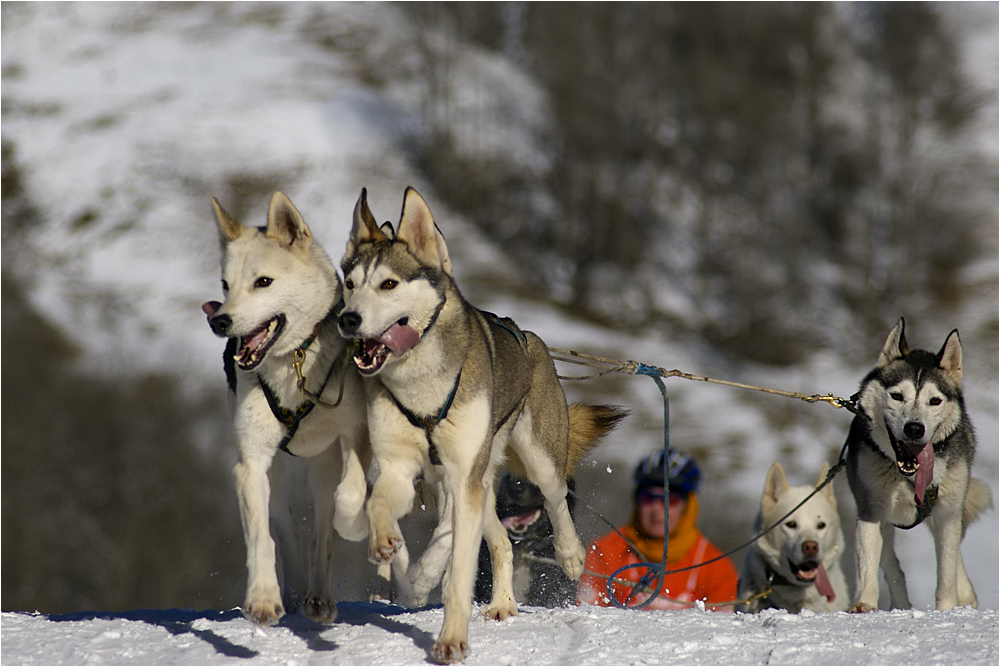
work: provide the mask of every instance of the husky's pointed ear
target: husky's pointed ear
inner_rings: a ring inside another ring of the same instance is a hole
[[[270,201],[266,237],[277,240],[283,245],[295,250],[306,251],[312,243],[312,234],[299,213],[287,196],[280,192],[275,192]]]
[[[404,195],[404,203],[396,239],[405,242],[413,254],[424,263],[450,273],[451,265],[443,234],[437,228],[427,204],[415,189],[408,187]]]
[[[830,467],[828,463],[824,461],[820,471],[816,486],[823,484],[826,480]],[[833,482],[824,486],[821,492],[825,494],[830,501],[835,504],[835,500]]]
[[[366,242],[379,242],[390,238],[380,229],[371,212],[367,203],[367,189],[363,188],[354,208],[352,230],[348,245],[348,255],[352,252],[358,244]]]
[[[901,358],[909,353],[908,346],[905,337],[905,321],[902,316],[890,333],[880,354],[877,367],[881,367],[887,365],[897,359]]]
[[[222,208],[217,199],[213,197],[211,200],[215,218],[219,232],[220,238],[220,242],[223,247],[240,237],[247,228],[230,215]]]
[[[937,355],[938,364],[951,378],[956,384],[961,383],[963,374],[962,353],[962,349],[958,329],[954,329],[948,336],[942,348]]]
[[[786,475],[784,469],[778,461],[773,463],[766,476],[764,493],[762,499],[762,504],[766,507],[773,506],[784,492],[789,488]]]

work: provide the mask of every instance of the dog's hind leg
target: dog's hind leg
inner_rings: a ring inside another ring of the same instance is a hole
[[[957,572],[957,582],[958,606],[970,606],[973,608],[978,608],[978,600],[965,568],[963,559],[960,552],[958,553]]]
[[[908,596],[905,575],[900,565],[894,547],[895,526],[888,522],[882,524],[881,534],[882,538],[881,567],[889,592],[891,609],[910,609],[911,605]]]
[[[409,577],[412,585],[413,605],[419,607],[426,605],[430,593],[438,584],[442,582],[451,552],[452,542],[452,524],[453,502],[451,497],[444,488],[443,483],[426,472],[429,484],[435,489],[438,517],[438,521],[427,548],[412,569]]]
[[[312,498],[314,514],[313,537],[310,551],[309,582],[306,597],[303,603],[303,611],[309,619],[322,623],[332,623],[336,617],[336,609],[332,588],[333,552],[333,524],[335,508],[335,492],[339,475],[339,453],[332,446],[309,460],[308,483]]]
[[[572,580],[578,580],[583,573],[586,554],[577,534],[566,497],[568,490],[565,468],[565,457],[561,468],[554,459],[556,451],[566,452],[566,441],[568,430],[559,429],[559,414],[552,415],[552,419],[536,419],[530,410],[526,409],[512,431],[511,446],[529,480],[540,489],[544,497],[544,505],[553,528],[556,558],[566,575]],[[542,431],[538,433],[534,424],[543,420]],[[567,423],[565,407],[562,411],[562,425]],[[557,444],[560,438],[564,444],[561,448]]]
[[[493,577],[492,596],[491,602],[484,613],[486,617],[498,620],[504,620],[510,616],[517,615],[517,608],[513,592],[513,551],[506,530],[497,516],[495,491],[492,485],[486,489],[484,506],[483,531],[490,553]]]

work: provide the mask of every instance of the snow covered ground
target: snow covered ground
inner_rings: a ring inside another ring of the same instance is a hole
[[[3,21],[3,134],[24,173],[29,198],[41,209],[39,223],[26,237],[4,247],[5,268],[26,283],[32,303],[85,348],[84,363],[97,372],[172,370],[199,384],[221,383],[220,342],[209,333],[198,304],[219,297],[217,241],[207,198],[217,195],[226,207],[248,183],[264,192],[243,222],[262,224],[269,190],[282,189],[293,199],[330,255],[337,258],[346,240],[353,202],[364,185],[378,219],[395,216],[405,185],[414,185],[427,196],[447,235],[459,280],[473,301],[541,334],[551,345],[706,374],[706,355],[655,331],[636,338],[572,320],[558,309],[474,286],[483,268],[514,282],[517,272],[468,224],[439,205],[390,139],[397,125],[415,122],[406,84],[373,86],[357,78],[348,49],[326,49],[301,37],[306,28],[328,31],[349,47],[351,38],[381,41],[390,55],[400,20],[391,4],[314,5],[49,3],[4,3]],[[997,664],[998,524],[995,510],[970,530],[962,549],[982,610],[931,611],[935,575],[930,537],[921,527],[896,539],[916,610],[863,616],[768,613],[749,617],[698,612],[642,613],[603,609],[523,610],[519,618],[500,624],[472,622],[470,664],[763,664]],[[2,664],[421,663],[440,626],[441,609],[410,612],[384,606],[345,602],[338,624],[322,630],[294,616],[275,629],[256,631],[236,613],[159,611],[61,616],[2,614]],[[748,498],[758,497],[767,466],[777,459],[809,481],[843,441],[849,419],[844,412],[814,405],[784,433],[773,431],[747,392],[671,380],[672,433],[678,442],[706,442],[733,473],[725,481]],[[613,398],[636,411],[630,425],[595,454],[594,467],[621,470],[656,445],[663,408],[651,381],[636,379],[615,384]],[[852,394],[866,368],[847,368],[829,353],[793,369],[729,378],[810,393]],[[969,386],[969,405],[981,444],[975,471],[998,496],[998,421],[996,377]],[[950,328],[948,322],[910,323],[913,344],[937,349]],[[504,77],[504,63],[492,63],[481,75]],[[754,512],[745,502],[733,511]]]
[[[550,609],[527,607],[516,617],[500,623],[474,618],[470,625],[471,665],[633,665],[638,664],[689,665],[874,665],[994,665],[999,662],[997,610],[906,611],[878,612],[867,615],[766,612],[755,615],[717,613],[697,610],[648,612],[601,608]],[[48,617],[37,615],[4,613],[2,619],[2,663],[6,665],[121,664],[271,664],[282,665],[327,664],[368,665],[425,664],[444,615],[440,608],[412,612],[380,603],[341,603],[338,623],[326,629],[297,616],[285,619],[280,626],[261,631],[242,618],[239,612],[140,611],[123,614],[90,613]]]

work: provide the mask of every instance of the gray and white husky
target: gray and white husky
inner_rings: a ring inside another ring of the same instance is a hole
[[[968,525],[992,504],[991,492],[982,481],[969,477],[977,443],[965,408],[961,384],[963,372],[962,349],[957,329],[950,333],[938,354],[923,350],[909,350],[904,334],[905,321],[901,318],[889,334],[876,366],[862,381],[857,403],[864,414],[854,417],[848,437],[848,478],[857,506],[856,545],[857,586],[852,612],[865,612],[878,608],[880,562],[888,584],[892,608],[910,608],[904,577],[892,545],[895,527],[909,529],[925,521],[933,535],[937,560],[936,609],[978,604],[959,549]]]
[[[833,486],[828,484],[778,526],[753,543],[743,561],[737,598],[744,599],[769,587],[772,591],[764,597],[738,607],[738,611],[755,612],[767,608],[786,609],[796,613],[804,609],[821,612],[846,610],[850,604],[845,575],[840,564],[844,543]],[[771,526],[804,500],[814,490],[813,486],[789,486],[782,464],[775,462],[767,474],[758,517],[754,526],[755,533]],[[817,486],[826,480],[829,467],[825,462],[820,471]]]
[[[341,334],[357,341],[353,360],[364,378],[372,447],[377,475],[366,507],[370,523],[369,556],[376,563],[392,560],[404,544],[397,521],[410,510],[414,497],[414,479],[422,472],[439,484],[443,512],[433,552],[450,552],[443,590],[444,623],[430,656],[441,662],[460,662],[468,653],[468,633],[480,540],[485,537],[493,554],[494,594],[486,614],[499,619],[517,613],[511,583],[512,552],[507,533],[496,515],[494,485],[498,471],[505,465],[541,488],[553,527],[556,558],[573,581],[583,573],[585,554],[572,521],[566,499],[568,478],[579,447],[590,447],[625,414],[608,406],[584,406],[585,418],[570,419],[567,404],[545,344],[532,332],[521,331],[513,321],[478,310],[465,300],[454,282],[448,249],[425,201],[411,188],[406,189],[398,231],[375,223],[363,190],[354,211],[353,227],[342,263],[345,307],[339,319]]]
[[[280,475],[269,475],[274,458],[284,452],[308,459],[308,484],[314,508],[314,527],[304,612],[315,621],[332,622],[337,614],[331,584],[333,527],[346,539],[359,541],[368,535],[365,513],[366,473],[371,459],[364,397],[357,371],[347,358],[346,346],[337,329],[335,308],[343,291],[335,268],[291,202],[280,192],[271,197],[266,228],[245,227],[212,200],[222,248],[222,284],[225,302],[210,301],[202,305],[214,333],[229,340],[224,360],[234,400],[234,426],[239,452],[234,474],[247,551],[248,584],[243,614],[261,626],[275,623],[286,612],[276,572],[276,549],[269,528],[269,516],[275,520],[283,543],[294,544],[286,498],[279,491]]]

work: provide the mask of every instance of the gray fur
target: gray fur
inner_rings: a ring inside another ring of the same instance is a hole
[[[355,209],[353,229],[342,264],[345,282],[345,307],[340,319],[342,335],[359,341],[355,358],[364,378],[377,474],[368,504],[370,558],[377,563],[391,561],[404,543],[397,521],[412,508],[414,479],[422,472],[438,488],[440,523],[425,554],[412,570],[417,601],[444,575],[444,624],[430,655],[440,662],[460,662],[468,652],[467,635],[480,540],[485,536],[494,564],[494,596],[485,614],[498,620],[517,613],[512,588],[512,553],[507,534],[496,515],[494,483],[504,465],[524,474],[541,489],[554,530],[557,560],[574,581],[582,574],[585,554],[570,517],[566,497],[570,442],[570,421],[566,401],[545,344],[537,336],[475,308],[465,300],[454,281],[447,246],[423,199],[412,189],[407,189],[398,232],[376,225],[363,192]],[[433,425],[446,406],[448,415]]]
[[[857,581],[853,612],[869,611],[878,608],[878,565],[885,571],[892,608],[910,608],[904,576],[893,548],[894,527],[913,527],[922,516],[915,497],[915,483],[919,473],[912,472],[916,459],[906,454],[907,448],[933,447],[933,477],[927,482],[927,496],[936,488],[937,500],[924,521],[934,536],[938,567],[936,605],[938,609],[977,604],[976,596],[964,568],[959,546],[969,524],[993,503],[986,485],[969,477],[977,442],[965,408],[962,390],[962,352],[957,330],[952,332],[937,355],[924,350],[908,350],[902,317],[889,335],[875,368],[862,380],[858,403],[864,414],[854,417],[848,437],[848,480],[857,505],[856,551]]]

